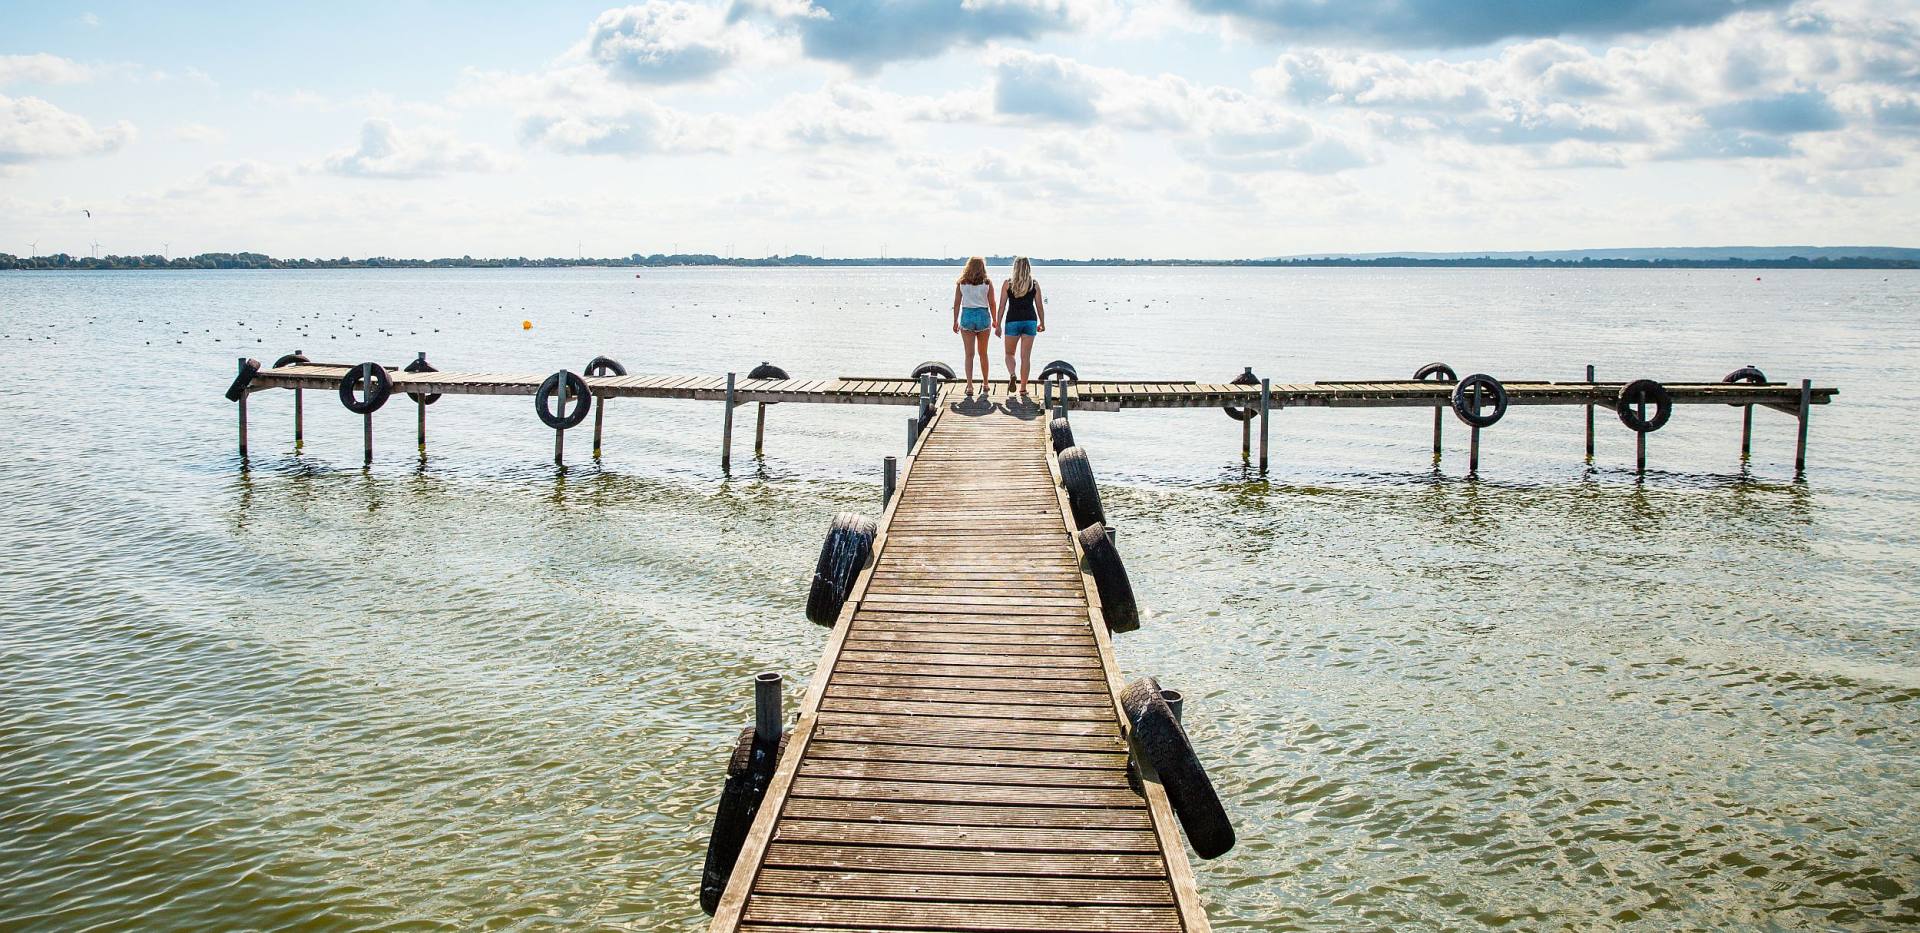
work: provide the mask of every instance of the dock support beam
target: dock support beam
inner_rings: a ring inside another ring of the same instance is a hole
[[[592,456],[596,461],[601,457],[604,411],[608,398],[602,397],[595,400],[594,428],[592,450]]]
[[[758,674],[754,677],[755,709],[755,740],[772,748],[778,749],[783,727],[782,702],[782,674],[767,672]]]
[[[1806,468],[1806,451],[1811,403],[1811,379],[1802,379],[1798,413],[1798,431],[1795,464],[1796,478],[1803,476]]]
[[[1444,406],[1436,406],[1433,412],[1433,429],[1432,456],[1434,461],[1437,465],[1442,459],[1443,416]]]
[[[883,498],[882,507],[883,511],[893,500],[896,487],[897,465],[897,459],[892,456],[888,456],[883,459]]]
[[[372,413],[363,414],[363,464],[370,465],[373,458],[373,418]],[[371,379],[367,384],[371,386]]]
[[[1647,433],[1643,431],[1636,431],[1636,475],[1644,476],[1646,465],[1646,441]],[[1646,424],[1646,405],[1644,400],[1637,404],[1636,409],[1640,423]]]
[[[755,458],[762,457],[764,444],[764,427],[767,404],[763,402],[757,403],[754,451]]]
[[[1259,472],[1264,475],[1268,471],[1269,451],[1271,391],[1270,378],[1262,377],[1259,416],[1260,427],[1259,450]]]
[[[730,471],[731,457],[731,444],[733,428],[733,416],[736,376],[735,372],[728,372],[726,382],[725,410],[723,424],[723,444],[721,465],[724,473]]]
[[[417,414],[417,443],[418,451],[423,457],[426,451],[426,405],[423,399],[416,402]]]
[[[556,409],[562,419],[566,417],[568,398],[568,380],[562,377],[559,381],[556,393]],[[564,466],[564,427],[557,427],[555,433],[554,462],[556,466]]]
[[[238,452],[240,457],[244,459],[248,456],[247,417],[247,396],[243,393],[237,403],[238,431]]]
[[[1585,459],[1591,464],[1595,454],[1595,406],[1591,400],[1585,406],[1585,425],[1586,429],[1585,444]],[[1590,385],[1595,382],[1596,372],[1594,365],[1588,364],[1586,368],[1586,382]]]

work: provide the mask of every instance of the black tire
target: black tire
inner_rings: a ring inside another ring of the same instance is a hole
[[[1105,517],[1100,495],[1085,451],[1082,447],[1074,446],[1059,452],[1058,459],[1061,482],[1067,493],[1076,528],[1084,528],[1091,525],[1104,523]]]
[[[1508,397],[1503,385],[1496,379],[1488,375],[1475,373],[1456,383],[1450,402],[1459,419],[1472,427],[1483,428],[1489,427],[1501,420],[1508,408]],[[1479,390],[1479,399],[1492,401],[1493,407],[1491,412],[1474,407],[1475,388]]]
[[[724,892],[741,849],[777,767],[779,756],[786,746],[787,735],[783,732],[778,748],[769,753],[765,743],[759,742],[754,728],[750,726],[741,731],[728,764],[727,775],[716,812],[702,875],[700,901],[703,911],[713,915]]]
[[[1084,556],[1085,568],[1095,581],[1105,621],[1109,630],[1117,633],[1135,631],[1139,626],[1139,613],[1133,590],[1118,552],[1108,539],[1104,524],[1094,524],[1078,531],[1076,535]]]
[[[424,358],[417,358],[403,367],[403,371],[410,373],[429,373],[438,372],[437,368],[426,362]],[[441,394],[437,393],[424,394],[420,393],[408,393],[408,397],[416,402],[429,405],[433,404],[441,398]]]
[[[238,402],[244,397],[251,382],[261,369],[261,365],[258,360],[249,358],[239,364],[236,377],[225,394],[227,401]]]
[[[582,371],[586,377],[625,376],[629,373],[624,366],[616,360],[605,356],[595,356]]]
[[[1673,405],[1670,393],[1657,381],[1649,379],[1638,379],[1622,387],[1615,403],[1615,410],[1623,424],[1637,433],[1651,433],[1665,426],[1671,417]],[[1653,417],[1643,419],[1637,408],[1643,403],[1655,406]]]
[[[746,375],[748,379],[769,379],[786,380],[792,377],[782,368],[763,361]]]
[[[343,405],[351,412],[363,415],[370,414],[380,409],[390,398],[392,390],[392,379],[386,368],[376,363],[366,363],[350,369],[341,377],[338,392]],[[364,380],[367,384],[367,397],[363,400],[355,397],[355,392]],[[362,380],[363,374],[369,375],[369,379]]]
[[[1075,446],[1071,426],[1067,418],[1055,417],[1049,422],[1049,430],[1052,448],[1056,454],[1066,449]]]
[[[1060,379],[1070,383],[1078,383],[1077,371],[1073,365],[1063,360],[1055,360],[1046,364],[1041,371],[1038,378],[1043,382],[1050,379]]]
[[[922,376],[930,374],[938,376],[943,380],[950,381],[957,378],[955,371],[947,365],[938,361],[927,361],[916,367],[912,372],[911,378],[917,382]]]
[[[810,588],[806,611],[808,619],[822,626],[834,626],[858,576],[869,560],[877,527],[873,520],[858,513],[843,511],[835,515],[817,561]]]
[[[1245,422],[1250,420],[1258,415],[1258,410],[1250,406],[1224,405],[1223,409],[1227,415],[1237,421]],[[1247,367],[1242,373],[1231,380],[1230,385],[1255,386],[1260,385],[1260,379],[1254,373],[1251,367]]]
[[[536,412],[543,424],[554,429],[570,429],[582,423],[591,410],[593,397],[585,380],[571,371],[561,370],[544,380],[537,391],[534,400]],[[566,381],[570,407],[567,411],[558,413],[552,410],[553,397],[559,392],[562,378]]]
[[[292,365],[296,365],[310,363],[309,359],[297,351],[284,355],[275,361],[272,368],[276,369]]]
[[[1413,374],[1413,380],[1423,381],[1458,382],[1459,378],[1456,372],[1449,365],[1439,362],[1424,365]]]
[[[1152,766],[1192,847],[1201,858],[1213,859],[1233,849],[1236,836],[1218,795],[1192,747],[1191,742],[1163,698],[1158,682],[1149,676],[1133,681],[1122,693],[1122,704],[1132,723],[1131,741],[1136,754]]]
[[[1746,366],[1729,373],[1723,378],[1722,382],[1730,384],[1739,383],[1763,385],[1767,383],[1767,379],[1764,373],[1756,367]],[[1732,407],[1743,407],[1738,403],[1728,403]]]

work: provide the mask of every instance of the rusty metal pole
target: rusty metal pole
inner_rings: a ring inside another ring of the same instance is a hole
[[[1595,383],[1596,371],[1592,364],[1587,364],[1586,369],[1586,380],[1589,385],[1589,400],[1585,406],[1586,430],[1585,458],[1591,464],[1595,454],[1595,407],[1591,399],[1591,385]]]
[[[1177,723],[1183,723],[1183,715],[1184,695],[1180,690],[1163,688],[1161,692],[1162,698],[1167,704]]]
[[[594,422],[592,452],[592,457],[597,460],[601,457],[604,413],[605,406],[608,400],[605,396],[596,400],[594,407]]]
[[[1811,379],[1803,379],[1801,389],[1798,412],[1798,433],[1795,466],[1796,477],[1804,476],[1806,468],[1806,450],[1811,403]]]
[[[1434,407],[1433,418],[1432,456],[1436,464],[1440,462],[1442,458],[1443,419],[1444,405]]]
[[[1477,477],[1480,449],[1480,436],[1481,430],[1479,426],[1472,425],[1470,435],[1470,450],[1469,477]],[[1471,407],[1475,417],[1479,417],[1481,410],[1481,387],[1479,382],[1474,382],[1473,387]]]
[[[415,393],[417,410],[417,445],[419,453],[424,455],[426,447],[426,393]],[[423,352],[417,352],[417,362],[425,363],[427,355]]]

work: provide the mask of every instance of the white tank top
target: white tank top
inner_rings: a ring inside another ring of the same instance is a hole
[[[991,285],[985,282],[980,284],[960,284],[961,304],[962,308],[988,308],[988,299],[991,289]]]

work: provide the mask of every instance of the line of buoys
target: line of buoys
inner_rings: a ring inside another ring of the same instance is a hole
[[[806,613],[809,620],[823,626],[832,627],[836,622],[858,576],[870,558],[878,525],[869,517],[850,511],[841,511],[834,516],[817,561],[810,588]]]

